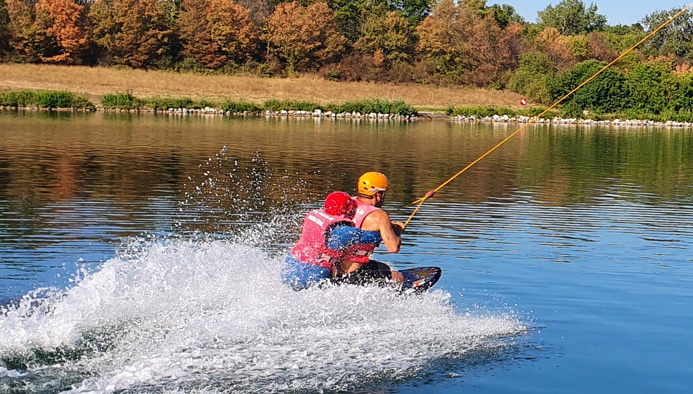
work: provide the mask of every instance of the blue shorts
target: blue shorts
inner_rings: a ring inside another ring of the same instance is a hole
[[[291,256],[287,256],[285,260],[285,266],[282,272],[282,282],[287,285],[291,286],[295,290],[300,290],[305,289],[318,283],[327,280],[331,279],[331,271],[327,268],[311,264],[304,263],[296,259]]]

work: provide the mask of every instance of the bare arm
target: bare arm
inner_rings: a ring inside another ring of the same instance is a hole
[[[387,213],[381,210],[376,210],[368,215],[365,219],[361,227],[365,230],[374,231],[379,231],[387,250],[392,253],[398,253],[401,245],[401,224],[395,224],[396,231]]]

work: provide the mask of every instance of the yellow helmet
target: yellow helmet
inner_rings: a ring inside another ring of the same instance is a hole
[[[372,196],[379,192],[387,191],[389,188],[389,183],[387,177],[383,174],[379,172],[367,172],[360,176],[359,180],[358,178],[357,189],[358,193],[364,195],[368,196]]]

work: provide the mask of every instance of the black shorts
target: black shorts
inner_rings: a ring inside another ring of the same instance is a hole
[[[335,279],[335,283],[354,284],[360,285],[373,284],[387,284],[392,278],[392,272],[389,266],[383,263],[378,262],[374,260],[371,260],[367,263],[362,265],[358,270]]]

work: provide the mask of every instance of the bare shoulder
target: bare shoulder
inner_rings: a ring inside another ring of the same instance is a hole
[[[367,230],[374,231],[378,231],[382,226],[390,223],[390,219],[388,214],[382,210],[377,210],[372,212],[366,216],[362,225],[362,229]]]

